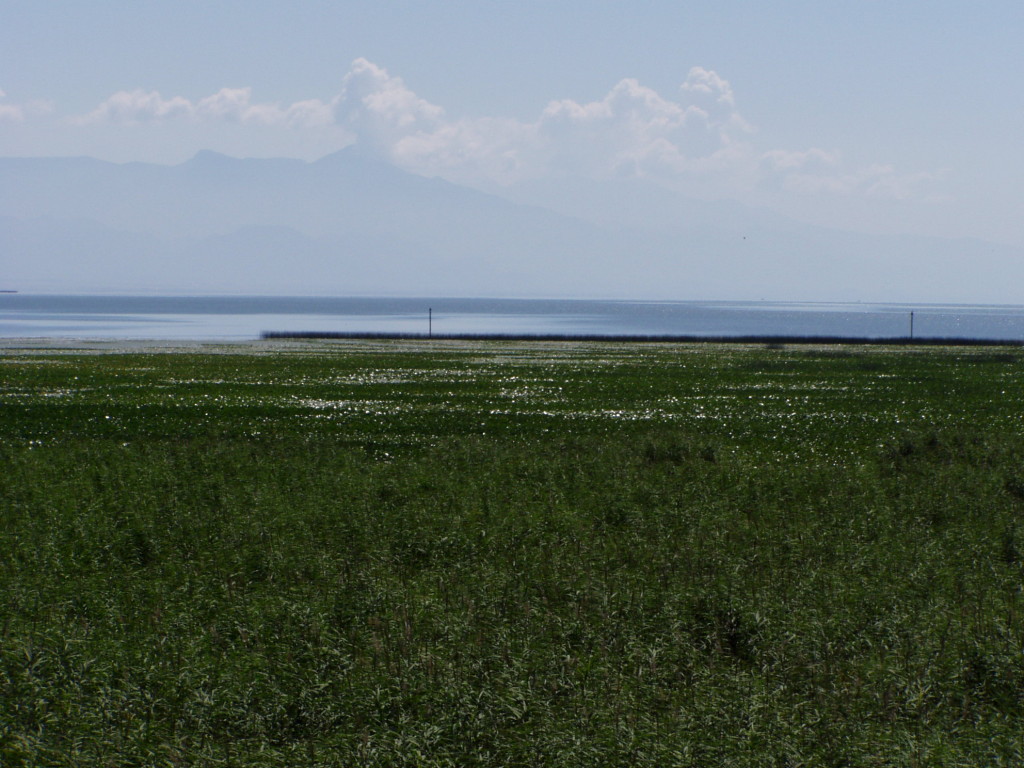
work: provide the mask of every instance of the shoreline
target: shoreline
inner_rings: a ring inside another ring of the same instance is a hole
[[[817,336],[778,336],[766,335],[748,336],[549,334],[434,334],[351,332],[263,332],[258,338],[238,339],[126,339],[108,338],[0,337],[0,354],[53,353],[127,353],[144,352],[183,353],[268,353],[276,350],[325,349],[323,342],[345,343],[400,342],[424,349],[451,344],[475,344],[506,343],[558,345],[585,344],[668,344],[703,346],[759,346],[769,349],[783,350],[787,347],[862,347],[907,349],[915,347],[976,348],[991,347],[1013,349],[1024,347],[1024,341],[996,339],[946,337],[896,338]]]

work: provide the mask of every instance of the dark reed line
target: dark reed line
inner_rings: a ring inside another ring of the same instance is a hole
[[[437,334],[382,332],[263,331],[261,339],[338,340],[428,340],[451,341],[527,341],[562,342],[636,342],[667,343],[801,344],[887,345],[910,346],[994,346],[1017,347],[1024,346],[1024,340],[944,337],[865,337],[772,335],[712,336],[693,335],[617,334],[558,334],[470,333]]]

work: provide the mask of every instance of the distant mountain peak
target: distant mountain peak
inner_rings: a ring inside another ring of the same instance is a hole
[[[623,184],[541,180],[500,196],[404,170],[357,143],[312,162],[286,158],[237,158],[206,149],[180,165],[120,164],[82,158],[0,158],[0,258],[6,282],[66,291],[163,285],[166,290],[201,283],[257,293],[332,291],[337,293],[417,291],[449,295],[563,295],[638,298],[771,298],[775,299],[1000,302],[1015,301],[1015,288],[1024,278],[1024,251],[983,243],[857,234],[807,226],[727,201],[693,200],[633,181]]]
[[[183,163],[183,165],[196,164],[223,164],[229,162],[237,162],[238,159],[222,153],[207,149],[203,149],[198,151],[193,157]]]
[[[347,161],[359,159],[369,162],[391,165],[386,159],[369,144],[363,144],[356,142],[323,156],[313,163]]]
[[[311,163],[312,166],[320,168],[337,168],[356,169],[407,176],[414,175],[400,168],[370,149],[363,147],[358,144],[353,144],[334,152],[325,155]]]

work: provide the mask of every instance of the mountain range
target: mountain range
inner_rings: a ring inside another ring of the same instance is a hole
[[[599,297],[667,300],[932,301],[974,303],[1017,303],[1016,285],[1024,278],[1024,250],[980,241],[862,234],[810,226],[734,203],[691,200],[642,181],[539,183],[498,195],[408,173],[352,146],[314,162],[285,159],[238,159],[207,151],[175,166],[140,163],[117,164],[88,158],[0,158],[0,288],[40,293],[107,293],[564,297]]]

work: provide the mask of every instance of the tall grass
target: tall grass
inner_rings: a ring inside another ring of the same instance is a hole
[[[8,355],[0,363],[0,747],[2,765],[361,765],[398,766],[1015,765],[1024,761],[1024,677],[1021,587],[1024,570],[1024,442],[1019,429],[1021,356],[982,349],[768,349],[654,345],[364,342],[265,347],[266,354]]]

